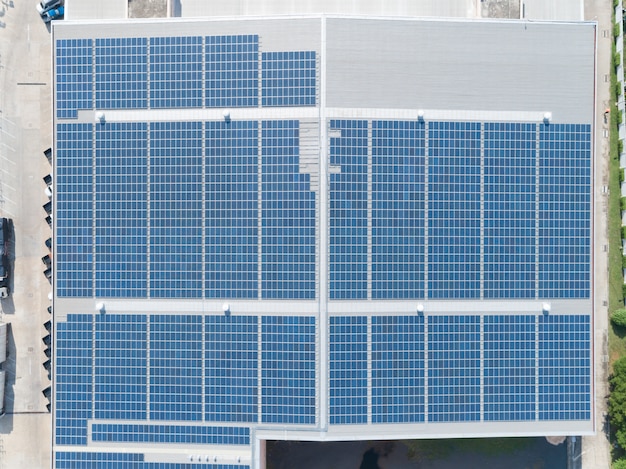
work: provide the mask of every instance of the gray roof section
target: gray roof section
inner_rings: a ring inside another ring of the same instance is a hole
[[[327,107],[356,108],[367,102],[369,107],[475,110],[551,111],[555,122],[591,123],[594,107],[595,23],[543,23],[523,21],[486,21],[388,20],[328,18],[326,28]]]
[[[443,19],[336,17],[306,16],[263,18],[162,19],[149,21],[61,22],[54,25],[54,38],[141,37],[187,35],[259,34],[264,50],[284,50],[286,44],[293,50],[313,50],[325,56],[326,108],[412,109],[463,111],[551,112],[555,123],[590,123],[594,113],[595,23],[535,22],[519,20],[455,20]],[[324,30],[327,53],[323,53],[322,36]],[[327,25],[322,28],[322,17]]]

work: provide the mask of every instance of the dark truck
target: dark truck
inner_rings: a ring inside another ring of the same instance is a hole
[[[10,293],[9,283],[10,273],[9,250],[9,244],[11,236],[11,223],[9,219],[5,218],[0,218],[0,245],[1,249],[0,264],[0,298],[7,298]]]

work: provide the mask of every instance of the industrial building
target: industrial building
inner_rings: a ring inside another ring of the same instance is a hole
[[[195,18],[150,20],[64,21],[53,26],[54,108],[54,220],[53,463],[55,468],[92,467],[255,469],[264,467],[265,440],[313,441],[592,434],[594,429],[593,344],[593,204],[596,23],[515,20],[497,21],[381,16],[308,14],[286,16]]]

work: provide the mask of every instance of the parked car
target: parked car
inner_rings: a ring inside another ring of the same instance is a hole
[[[4,299],[9,297],[10,293],[10,290],[9,283],[8,279],[2,279],[4,280],[0,280],[0,299]]]
[[[65,7],[61,6],[56,9],[51,9],[46,11],[42,16],[44,22],[47,23],[53,20],[59,19],[63,18],[64,14],[64,8]]]
[[[56,8],[62,5],[62,0],[42,0],[36,4],[36,8],[39,14],[43,16],[44,13],[49,10],[52,9]]]
[[[7,256],[3,254],[0,264],[0,280],[4,280],[9,278],[10,274],[10,264]]]
[[[2,249],[1,253],[4,255],[8,254],[9,248],[9,244],[11,233],[10,220],[6,218],[0,218],[0,248]]]

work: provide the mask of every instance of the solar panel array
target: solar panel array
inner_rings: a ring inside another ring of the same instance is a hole
[[[301,424],[314,424],[316,412],[316,359],[315,352],[316,326],[314,317],[263,316],[261,325],[262,337],[261,385],[262,405],[262,423]]]
[[[309,316],[281,316],[123,315],[106,313],[95,315],[68,315],[66,322],[58,322],[56,333],[55,443],[65,445],[84,445],[88,444],[88,422],[92,419],[91,441],[158,442],[177,444],[247,444],[249,424],[315,424],[317,402],[316,319]],[[334,424],[449,422],[462,421],[532,421],[589,419],[591,411],[590,348],[591,324],[588,316],[576,315],[515,315],[407,316],[331,316],[329,334],[329,423]],[[479,336],[483,335],[484,362],[481,368]],[[241,423],[233,427],[215,426],[211,422]]]
[[[202,318],[198,316],[180,316],[150,315],[149,381],[150,411],[150,420],[172,420],[177,421],[202,420]]]
[[[95,131],[96,148],[95,153],[95,185],[94,190],[97,195],[95,201],[95,295],[101,297],[147,297],[147,200],[148,194],[147,173],[148,169],[147,140],[147,125],[143,123],[109,123],[105,126],[96,126]]]
[[[414,121],[372,121],[372,259],[371,263],[372,275],[372,299],[404,299],[424,296],[425,227],[425,129],[421,123]]]
[[[316,258],[315,253],[316,243],[315,236],[316,224],[315,193],[310,190],[310,175],[299,173],[299,121],[262,121],[262,159],[261,166],[262,180],[261,234],[262,258],[262,290],[264,298],[287,299],[314,299],[316,294]]]
[[[484,298],[531,298],[535,296],[536,280],[536,169],[537,163],[536,140],[536,125],[528,123],[485,123],[484,136],[484,275],[485,279]],[[502,265],[507,265],[507,275],[502,275]]]
[[[95,40],[95,108],[102,109],[126,109],[147,108],[148,98],[148,42],[146,38],[104,38]]]
[[[250,428],[201,426],[195,425],[159,424],[96,423],[91,426],[92,441],[101,442],[136,443],[192,444],[205,445],[213,444],[218,445],[250,445]]]
[[[122,467],[136,469],[250,469],[250,466],[237,464],[218,464],[195,462],[185,463],[145,462],[144,458],[144,454],[134,453],[116,453],[94,452],[76,452],[60,451],[55,453],[55,467],[58,469],[74,469],[78,467],[88,467],[91,469],[109,469],[113,467]]]
[[[570,316],[546,316],[539,319],[539,341],[539,419],[562,420],[585,419],[590,415],[591,390],[590,329],[590,317],[585,315],[574,315]]]
[[[258,216],[258,123],[253,121],[229,122],[207,122],[206,127],[206,211],[206,254],[205,261],[208,267],[206,282],[206,294],[208,298],[230,297],[235,298],[258,298]]]
[[[591,129],[589,125],[560,124],[552,125],[540,124],[539,132],[539,297],[590,298],[590,285],[589,268],[591,257],[591,163]]]
[[[372,423],[396,423],[423,422],[425,417],[425,357],[424,316],[373,316],[372,321],[372,365]]]
[[[428,294],[430,298],[478,298],[480,294],[480,182],[480,122],[433,122],[429,124],[428,197],[428,228],[429,232],[428,247],[428,263],[429,267]]]
[[[154,37],[149,39],[150,51],[150,108],[169,108],[202,107],[202,94],[203,90],[202,75],[202,52],[203,48],[202,37]]]
[[[258,390],[259,386],[258,373],[258,318],[254,316],[219,317],[211,316],[205,318],[205,418],[210,421],[229,422],[258,422]]]
[[[487,122],[441,122],[347,119],[329,121],[329,299],[589,298],[591,214],[590,202],[591,132],[590,125]],[[70,136],[83,144],[82,162],[62,161],[68,128],[58,123],[60,183],[65,185],[72,204],[82,203],[84,210],[71,217],[60,202],[59,226],[77,239],[59,239],[59,295],[71,297],[185,298],[312,299],[317,297],[316,259],[325,259],[318,251],[315,227],[320,195],[310,189],[310,176],[299,169],[300,144],[298,120],[272,121],[116,123],[96,127],[90,138],[87,124]],[[55,61],[58,86],[66,86],[68,99],[58,90],[57,117],[76,117],[79,109],[306,106],[317,105],[317,54],[313,51],[264,51],[259,35],[220,35],[57,40]],[[87,207],[90,178],[94,176],[95,209]],[[74,177],[82,179],[76,188],[69,187]],[[89,140],[96,148],[89,162]],[[177,279],[168,274],[173,270],[182,273]],[[68,164],[75,173],[62,174]],[[94,214],[96,233],[90,233]],[[118,171],[121,164],[129,170],[123,174]]]
[[[149,244],[150,248],[149,267],[150,282],[149,287],[150,296],[154,298],[201,298],[203,290],[202,280],[203,260],[202,256],[203,234],[202,218],[204,211],[202,200],[203,196],[202,175],[203,168],[202,133],[202,124],[198,122],[155,122],[150,124],[149,185],[150,201],[149,201],[150,213]]]
[[[222,35],[218,36],[178,36],[87,39],[58,39],[55,48],[57,115],[60,119],[77,118],[79,109],[152,109],[279,106],[315,106],[317,101],[317,56],[315,51],[261,51],[259,35]]]
[[[330,173],[330,208],[329,212],[330,226],[329,259],[329,299],[367,299],[367,231],[368,147],[368,122],[363,120],[330,120],[330,130],[341,134],[330,138],[329,161],[330,165],[339,169]]]
[[[249,114],[274,113],[260,108],[318,106],[318,52],[264,50],[262,35],[239,35],[114,38],[88,40],[58,39],[55,44],[56,106],[55,219],[56,296],[60,298],[130,298],[278,300],[318,300],[327,283],[329,300],[501,299],[590,298],[591,244],[591,129],[590,125],[505,122],[337,119],[317,123],[328,136],[327,194],[319,194],[317,169],[310,173],[311,121],[263,119],[205,121],[92,123],[94,110],[143,109],[175,110],[186,108],[250,107]],[[332,314],[325,325],[313,314],[277,313],[270,302],[244,315],[174,314],[70,314],[55,324],[55,444],[81,446],[92,444],[249,445],[255,426],[317,428],[324,425],[578,421],[591,419],[591,320],[587,315],[473,314],[386,315],[381,302],[373,315],[354,315],[349,302],[337,303],[348,315]],[[146,462],[143,453],[55,452],[55,468],[98,467],[250,469],[242,464]],[[327,210],[327,226],[319,227],[321,210]]]
[[[56,205],[55,220],[55,235],[57,270],[55,275],[57,295],[67,297],[87,297],[93,294],[93,222],[94,218],[93,199],[93,139],[92,126],[88,124],[58,124],[56,136],[57,157],[56,161],[55,196]]]
[[[57,118],[76,118],[80,109],[93,109],[93,56],[92,52],[93,44],[92,39],[61,39],[56,42],[55,64],[56,68],[56,88],[55,93],[57,114]]]
[[[476,421],[480,420],[480,316],[441,316],[429,317],[428,330],[428,420],[433,422]]]
[[[330,176],[329,299],[372,299],[589,298],[591,209],[590,202],[591,131],[588,125],[481,122],[449,122],[330,120]]]
[[[367,317],[340,316],[330,316],[329,353],[330,372],[329,377],[329,400],[330,416],[329,420],[331,424],[348,424],[367,423],[367,409],[368,405],[367,392]]]
[[[535,411],[536,391],[535,387],[536,379],[536,362],[535,355],[536,347],[535,318],[530,316],[513,315],[515,316],[484,316],[484,406],[485,420],[502,421],[533,420],[536,416]]]
[[[262,88],[263,92],[262,101],[262,106],[315,106],[316,100],[316,56],[315,51],[293,51],[289,52],[262,52]]]
[[[148,390],[147,381],[147,321],[144,315],[125,315],[107,314],[96,316],[94,360],[95,387],[94,392],[94,417],[98,419],[146,419]]]
[[[93,393],[93,316],[84,314],[82,315],[68,315],[68,322],[59,322],[55,328],[56,337],[54,343],[56,351],[55,370],[55,444],[60,445],[87,445],[87,430],[86,421],[93,417],[92,405]]]

